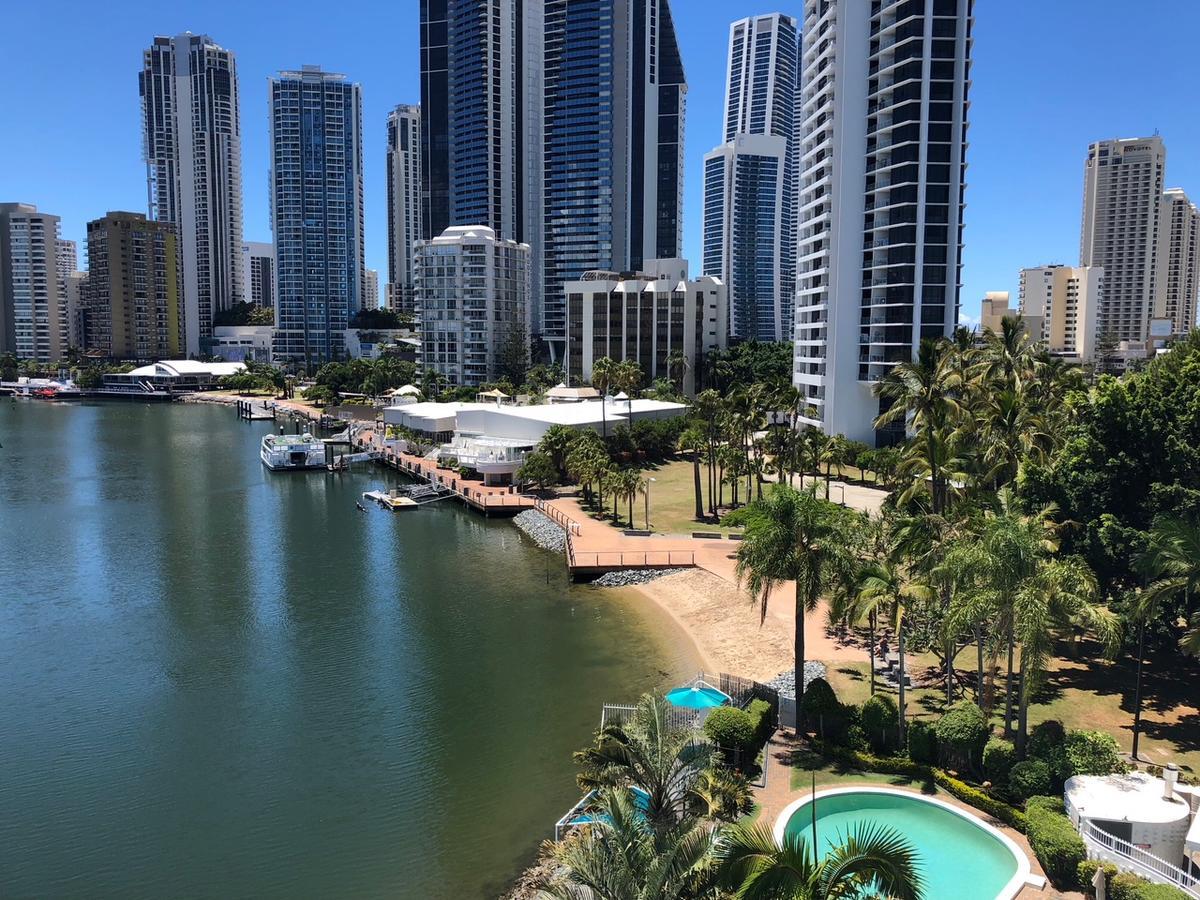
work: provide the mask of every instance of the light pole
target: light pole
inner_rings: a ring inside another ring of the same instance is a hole
[[[649,517],[650,489],[650,485],[656,482],[656,478],[652,477],[649,477],[646,483],[645,498],[645,514],[646,530],[649,531],[651,527]]]

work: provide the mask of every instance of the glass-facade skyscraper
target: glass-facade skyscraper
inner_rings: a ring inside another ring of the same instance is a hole
[[[558,358],[565,340],[565,301],[561,286],[591,269],[634,273],[648,260],[680,256],[685,102],[687,87],[668,0],[545,0],[544,265],[544,334]]]
[[[178,232],[181,262],[185,344],[189,356],[210,350],[213,315],[242,301],[241,245],[243,236],[241,154],[237,71],[234,54],[204,35],[186,33],[173,37],[156,37],[144,54],[139,80],[143,122],[143,153],[147,168],[149,219],[174,223]]]
[[[730,335],[735,338],[774,341],[790,339],[795,278],[798,141],[794,132],[799,32],[794,17],[772,14],[739,20],[731,24],[723,143],[704,157],[703,272],[723,279],[729,291]]]
[[[279,361],[303,363],[310,372],[316,364],[345,356],[344,329],[362,305],[365,276],[363,233],[362,112],[361,87],[343,75],[324,72],[317,66],[305,66],[302,70],[281,72],[270,81],[271,155],[270,188],[277,280],[274,356]]]
[[[421,148],[421,107],[401,104],[389,113],[387,121],[387,151],[386,160],[388,203],[387,211],[389,264],[388,269],[387,306],[396,311],[410,313],[414,311],[414,288],[413,249],[416,241],[421,239],[421,199],[420,194]]]

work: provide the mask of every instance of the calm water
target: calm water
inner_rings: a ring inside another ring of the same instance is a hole
[[[483,518],[448,501],[410,514],[354,508],[361,491],[390,484],[396,476],[368,466],[348,475],[266,472],[256,447],[268,425],[239,423],[229,408],[204,406],[56,405],[0,400],[0,896],[230,897],[235,896],[363,896],[472,898],[496,896],[576,797],[570,752],[587,743],[604,700],[620,702],[665,686],[688,666],[627,601],[567,582],[560,560],[531,546],[510,523]]]

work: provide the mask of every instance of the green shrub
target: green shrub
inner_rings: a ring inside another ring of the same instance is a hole
[[[861,714],[861,725],[866,734],[871,747],[876,753],[885,752],[897,745],[897,732],[899,720],[899,714],[897,704],[888,694],[875,694],[863,703]]]
[[[1026,808],[1027,832],[1030,845],[1050,880],[1061,890],[1073,889],[1077,886],[1078,866],[1086,857],[1086,846],[1069,818],[1039,802],[1031,802]]]
[[[924,720],[914,720],[909,726],[907,734],[908,752],[911,759],[915,762],[927,765],[933,765],[937,760],[937,740],[935,728],[932,724]]]
[[[705,733],[713,743],[724,749],[731,751],[740,751],[752,749],[755,741],[756,731],[756,723],[749,713],[739,708],[730,706],[722,706],[712,710],[706,718],[703,726]]]
[[[1133,874],[1119,872],[1110,876],[1108,880],[1108,900],[1188,900],[1189,896],[1179,888],[1169,885],[1151,883]]]
[[[1027,758],[1040,760],[1046,764],[1053,784],[1056,789],[1061,788],[1062,784],[1059,777],[1065,765],[1065,730],[1058,720],[1048,720],[1032,728],[1026,747]]]
[[[845,729],[842,745],[847,748],[856,751],[865,751],[869,749],[870,744],[866,733],[859,724],[853,724]]]
[[[1026,816],[1020,811],[980,790],[952,776],[940,769],[934,768],[933,772],[935,783],[960,800],[993,816],[1016,830],[1024,832],[1027,828]]]
[[[1011,742],[997,738],[993,738],[986,743],[982,756],[984,778],[994,785],[1003,785],[1007,783],[1009,773],[1014,763],[1015,749]]]
[[[1014,799],[1022,801],[1040,794],[1045,794],[1051,790],[1051,774],[1048,765],[1040,759],[1029,759],[1015,764],[1011,767],[1007,781],[1007,789]]]
[[[1060,815],[1066,815],[1064,802],[1062,797],[1051,795],[1039,795],[1029,797],[1026,803],[1026,810],[1035,808],[1056,813]]]
[[[750,718],[754,729],[754,749],[756,750],[766,744],[770,737],[773,730],[773,724],[772,707],[770,703],[764,700],[756,699],[749,704],[746,711]]]
[[[1098,870],[1104,870],[1106,886],[1119,871],[1115,864],[1091,859],[1086,859],[1077,866],[1077,881],[1081,889],[1089,895],[1094,896],[1093,881],[1095,874]]]
[[[939,720],[936,727],[939,755],[943,763],[959,770],[978,772],[984,747],[987,741],[990,730],[986,717],[976,704],[968,700],[962,700],[952,705]]]
[[[1126,767],[1120,757],[1120,750],[1115,738],[1104,732],[1088,730],[1074,730],[1066,734],[1063,757],[1065,764],[1059,774],[1063,781],[1075,775],[1106,775],[1125,771]]]
[[[805,686],[801,704],[804,718],[809,724],[816,722],[819,735],[823,741],[826,735],[825,727],[827,719],[834,716],[839,712],[840,704],[834,691],[824,678],[815,678]]]

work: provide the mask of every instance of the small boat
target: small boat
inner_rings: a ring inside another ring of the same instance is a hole
[[[356,507],[359,511],[366,512],[367,510],[365,506],[363,506],[361,502],[356,501]]]
[[[282,435],[268,434],[263,437],[261,446],[260,455],[263,464],[273,471],[288,470],[322,469],[326,464],[326,447],[323,441],[308,433],[300,435]]]
[[[416,501],[409,497],[386,493],[382,491],[367,491],[362,494],[364,499],[375,501],[388,508],[394,510],[399,510],[416,509],[419,505]]]

